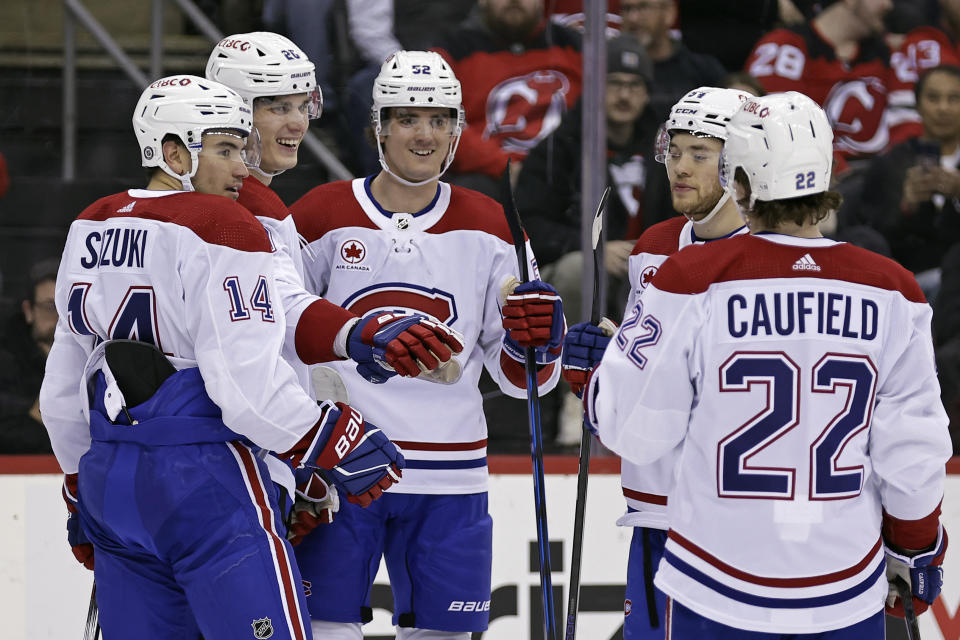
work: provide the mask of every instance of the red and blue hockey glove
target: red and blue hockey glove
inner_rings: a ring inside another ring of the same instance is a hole
[[[293,546],[297,546],[309,532],[321,525],[332,523],[335,514],[339,509],[339,497],[336,491],[326,483],[317,472],[309,472],[303,481],[299,482],[299,477],[305,469],[300,471],[296,488],[294,502],[287,519],[287,538]]]
[[[357,410],[341,402],[334,404],[326,401],[320,404],[324,412],[317,424],[289,451],[282,453],[279,457],[288,459],[295,469],[310,468],[322,469],[326,478],[347,494],[347,500],[365,507],[381,496],[383,491],[400,479],[405,462],[402,455],[397,448],[377,426],[365,422]]]
[[[380,384],[397,374],[414,378],[423,372],[436,370],[443,362],[448,362],[453,354],[462,352],[463,340],[459,333],[440,323],[417,314],[378,312],[365,315],[350,331],[347,338],[347,355],[357,363],[357,372],[371,383]]]
[[[85,534],[81,525],[80,516],[77,508],[78,494],[78,474],[74,473],[65,475],[62,491],[62,495],[68,510],[67,530],[68,534],[68,542],[75,557],[85,568],[92,571],[94,567],[94,549],[92,544]]]
[[[539,280],[519,284],[506,298],[502,310],[502,325],[506,331],[503,344],[505,352],[516,361],[524,362],[524,348],[535,347],[536,364],[543,365],[550,364],[560,357],[565,329],[561,298],[552,286]]]
[[[899,595],[893,582],[898,577],[904,580],[911,590],[913,597],[914,612],[918,615],[925,611],[935,600],[941,590],[943,582],[942,564],[948,542],[948,538],[945,529],[940,525],[936,541],[931,549],[916,553],[906,553],[885,545],[887,579],[890,584],[885,608],[887,613],[900,618],[904,617],[903,603],[899,601]]]
[[[564,339],[562,359],[562,375],[578,398],[582,398],[584,390],[594,370],[599,363],[616,329],[616,325],[610,320],[606,318],[602,318],[598,326],[591,323],[579,323],[569,328]]]

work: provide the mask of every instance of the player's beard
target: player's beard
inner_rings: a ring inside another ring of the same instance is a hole
[[[691,207],[685,210],[678,209],[676,210],[689,218],[695,219],[698,217],[702,217],[710,213],[724,194],[723,188],[717,182],[711,186],[709,191],[696,203]]]

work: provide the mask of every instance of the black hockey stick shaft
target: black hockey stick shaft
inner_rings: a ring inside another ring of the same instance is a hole
[[[574,640],[576,636],[584,530],[586,501],[592,440],[585,423],[582,428],[580,447],[576,503],[569,589],[567,605],[565,640]],[[607,187],[604,191],[597,207],[592,225],[593,275],[593,291],[591,313],[591,323],[598,325],[601,316],[600,296],[601,270],[603,266],[601,237],[603,213],[611,188]]]
[[[533,465],[533,473],[536,522],[544,619],[544,639],[549,640],[558,640],[555,620],[547,522],[542,436],[536,363],[534,347],[526,347],[525,352],[525,365],[529,431],[531,436],[531,454]],[[516,207],[510,182],[510,161],[503,177],[502,188],[505,214],[515,248],[522,282],[530,281],[526,248],[526,236]]]
[[[84,640],[99,640],[100,636],[100,626],[98,620],[98,607],[96,599],[96,582],[94,581],[91,591],[90,601],[84,634]]]
[[[898,576],[893,581],[897,589],[904,611],[904,620],[907,632],[908,640],[920,640],[920,633],[916,614],[914,609],[913,600],[911,589],[904,579]]]

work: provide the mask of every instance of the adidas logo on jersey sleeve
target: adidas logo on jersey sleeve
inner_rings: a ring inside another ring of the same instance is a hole
[[[798,271],[821,271],[821,268],[813,259],[808,252],[793,264],[792,269]]]

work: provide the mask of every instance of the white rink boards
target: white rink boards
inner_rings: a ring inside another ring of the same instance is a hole
[[[10,473],[10,457],[0,456],[0,599],[5,640],[58,640],[82,637],[93,576],[75,561],[66,542],[65,509],[60,494],[61,476],[53,473]],[[530,558],[536,540],[531,477],[523,474],[495,474],[491,477],[490,510],[494,520],[494,543],[492,620],[484,640],[513,640],[531,637],[530,629],[539,630],[539,614],[531,621],[531,595],[539,597],[539,571]],[[607,611],[580,612],[577,637],[601,640],[613,637],[622,623],[622,593],[631,531],[613,524],[624,508],[617,474],[591,474],[582,574],[581,605]],[[549,529],[554,546],[562,542],[563,572],[553,571],[554,588],[563,587],[563,596],[555,600],[558,610],[565,608],[576,489],[576,474],[550,474],[547,478]],[[946,555],[944,592],[931,611],[919,618],[923,640],[960,640],[960,551],[951,547]],[[943,509],[947,530],[960,536],[960,475],[949,475]],[[392,635],[388,609],[375,607],[374,620],[363,628],[368,638]],[[374,605],[389,598],[382,585],[375,592]],[[386,585],[386,573],[382,567],[376,583]],[[563,469],[575,469],[576,460],[566,460]],[[52,462],[41,466],[48,470]]]

